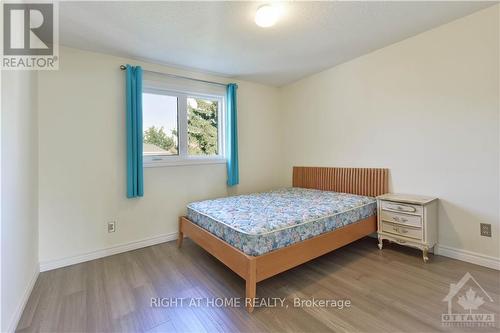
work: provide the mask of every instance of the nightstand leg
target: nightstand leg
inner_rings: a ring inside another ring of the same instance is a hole
[[[379,240],[378,246],[379,250],[382,250],[383,246],[383,241],[381,237],[379,235],[378,237],[378,242]]]
[[[424,263],[427,263],[428,259],[429,261],[428,254],[428,248],[426,247],[422,250],[423,254],[423,259]]]

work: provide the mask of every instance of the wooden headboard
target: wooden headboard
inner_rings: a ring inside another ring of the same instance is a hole
[[[382,168],[347,168],[325,167],[293,167],[293,186],[297,187],[356,194],[370,196],[377,196],[383,194],[388,193],[388,169]]]

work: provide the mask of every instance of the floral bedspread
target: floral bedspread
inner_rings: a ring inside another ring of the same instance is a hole
[[[188,218],[193,222],[249,255],[260,255],[324,233],[368,217],[376,213],[376,200],[372,197],[302,188],[286,188],[268,192],[222,198],[191,203],[187,206]]]

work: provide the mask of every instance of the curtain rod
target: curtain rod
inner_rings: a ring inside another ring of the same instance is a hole
[[[190,80],[199,82],[211,84],[218,85],[226,87],[228,85],[227,84],[211,81],[204,80],[200,79],[192,78],[184,76],[167,73],[153,71],[147,70],[143,70],[146,72],[163,75],[175,78],[182,79]],[[126,70],[126,66],[124,65],[120,65],[120,69],[122,70]]]

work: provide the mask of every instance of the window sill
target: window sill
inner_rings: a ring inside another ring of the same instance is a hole
[[[165,159],[160,161],[143,161],[143,165],[145,168],[164,167],[180,166],[199,165],[222,164],[226,164],[226,159],[220,158],[192,158],[190,159],[175,159],[169,160]]]

